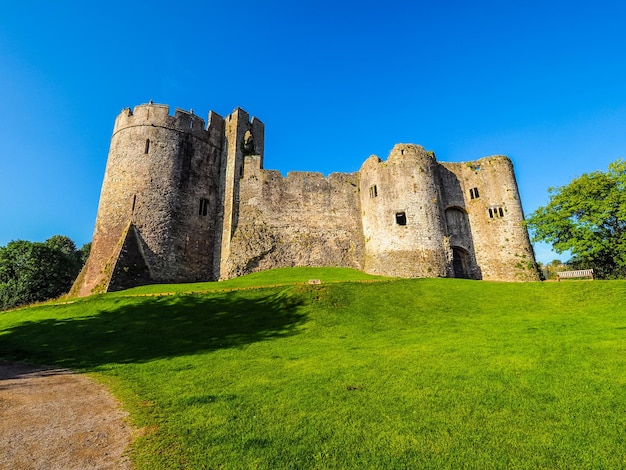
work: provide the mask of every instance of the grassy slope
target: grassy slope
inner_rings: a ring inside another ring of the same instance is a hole
[[[150,430],[135,446],[134,459],[141,468],[350,468],[519,467],[523,468],[624,467],[626,463],[626,283],[622,281],[509,284],[443,279],[423,279],[361,284],[355,283],[286,286],[221,293],[159,297],[129,297],[106,295],[69,305],[39,307],[0,315],[0,356],[68,366],[95,372],[126,402],[136,423]],[[279,277],[325,278],[323,271],[296,274],[284,272],[257,277],[256,283],[283,284]]]
[[[324,283],[331,282],[360,281],[369,281],[389,279],[378,276],[369,275],[355,269],[343,268],[321,268],[294,267],[290,268],[279,268],[268,271],[259,272],[240,277],[218,282],[210,282],[179,284],[167,284],[143,286],[122,291],[119,295],[137,295],[161,293],[205,292],[220,291],[235,289],[281,285],[297,283],[306,283],[310,280],[319,280]]]

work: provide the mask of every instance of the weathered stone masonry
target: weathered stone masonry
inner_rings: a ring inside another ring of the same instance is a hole
[[[207,125],[198,115],[178,109],[170,116],[169,107],[150,103],[125,110],[116,118],[102,189],[90,257],[72,292],[83,295],[157,282],[187,282],[225,279],[260,270],[288,266],[346,266],[377,274],[402,277],[455,277],[509,281],[538,279],[532,247],[523,222],[523,213],[512,164],[505,156],[486,157],[469,163],[439,163],[433,154],[414,144],[396,144],[385,162],[371,155],[357,173],[324,175],[311,172],[290,172],[285,179],[279,172],[263,168],[264,124],[239,108],[225,118],[210,111]]]

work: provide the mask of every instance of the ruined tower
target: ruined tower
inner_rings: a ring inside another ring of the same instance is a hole
[[[240,182],[244,174],[244,157],[249,156],[258,156],[259,163],[262,167],[264,140],[264,126],[262,122],[254,117],[251,122],[249,116],[242,108],[238,108],[226,118],[224,129],[224,142],[221,160],[220,186],[219,191],[222,204],[218,213],[218,222],[220,226],[217,249],[220,259],[215,263],[212,278],[219,279],[226,268],[225,264],[231,254],[231,242],[239,217]]]
[[[100,199],[90,258],[72,290],[79,295],[125,288],[153,282],[190,282],[214,279],[219,271],[220,257],[223,245],[229,242],[237,190],[235,174],[242,168],[242,153],[248,149],[263,152],[263,125],[259,120],[247,121],[248,115],[239,109],[225,119],[213,112],[209,112],[208,123],[191,112],[176,109],[174,115],[170,115],[168,106],[150,103],[123,110],[115,122]],[[248,131],[248,141],[244,142]]]
[[[399,144],[394,147],[385,163],[376,157],[370,157],[363,165],[360,172],[361,201],[365,251],[364,268],[366,272],[402,277],[444,277],[448,275],[448,245],[440,195],[436,161],[433,153],[426,152],[421,146]]]
[[[450,243],[453,248],[454,259],[453,268],[459,272],[464,269],[472,274],[468,277],[489,280],[536,280],[536,265],[527,230],[523,222],[524,216],[512,162],[507,156],[493,156],[466,163],[440,163],[440,171],[447,224],[450,232]]]
[[[512,163],[506,156],[487,157],[468,163],[438,163],[434,154],[415,144],[397,144],[386,161],[372,155],[357,173],[324,175],[311,172],[292,172],[285,178],[277,171],[263,169],[264,123],[239,108],[224,118],[210,111],[207,123],[193,113],[177,109],[172,116],[168,106],[149,103],[125,110],[116,118],[99,204],[90,257],[71,291],[80,296],[150,283],[205,281],[223,279],[269,268],[285,266],[347,266],[382,275],[405,277],[456,277],[512,281],[538,279],[533,252],[523,220],[523,213]]]

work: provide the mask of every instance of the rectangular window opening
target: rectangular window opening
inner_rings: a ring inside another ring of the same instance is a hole
[[[377,187],[378,186],[374,185],[369,188],[370,198],[374,198],[378,196]]]
[[[398,212],[396,213],[395,214],[395,220],[397,225],[404,226],[407,224],[407,220],[406,213],[404,212]]]
[[[470,197],[472,200],[475,199],[479,198],[479,193],[478,188],[471,188],[470,191]]]
[[[150,145],[150,140],[146,138],[145,147],[144,153],[147,154],[149,153]]]
[[[495,207],[493,207],[488,209],[489,213],[489,217],[493,219],[494,218],[503,218],[504,216],[504,211],[503,207],[499,206]]]
[[[199,215],[202,216],[206,216],[208,215],[208,211],[209,201],[206,199],[200,199],[199,211]]]

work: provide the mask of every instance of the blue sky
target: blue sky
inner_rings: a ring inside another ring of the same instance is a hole
[[[0,102],[3,112],[0,130],[0,246],[14,239],[40,241],[58,233],[71,237],[79,246],[91,239],[113,123],[121,109],[153,100],[205,116],[211,109],[224,116],[239,105],[266,124],[265,168],[282,171],[355,172],[371,153],[385,158],[395,143],[417,143],[435,152],[439,161],[467,161],[494,154],[510,155],[515,165],[524,208],[527,214],[548,202],[548,187],[563,185],[582,173],[606,169],[609,163],[626,155],[626,2],[612,1],[437,1],[370,1],[164,2],[160,1],[52,2],[5,2],[0,8]],[[543,246],[536,246],[537,259],[546,262],[558,257]]]

